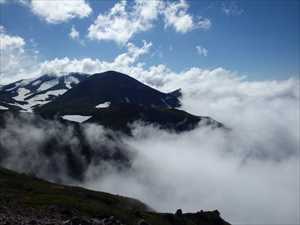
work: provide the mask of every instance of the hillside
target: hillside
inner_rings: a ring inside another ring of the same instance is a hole
[[[6,169],[0,168],[0,224],[60,224],[75,225],[79,224],[90,225],[94,224],[103,225],[127,224],[133,225],[137,224],[142,225],[152,224],[157,225],[230,225],[219,216],[219,211],[191,213],[185,213],[181,214],[180,209],[176,214],[160,213],[149,211],[149,208],[143,203],[137,200],[129,198],[102,192],[98,192],[76,187],[61,185],[52,183],[23,174],[20,174]]]

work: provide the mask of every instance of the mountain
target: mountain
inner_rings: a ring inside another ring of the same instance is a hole
[[[23,80],[7,85],[1,87],[0,92],[0,111],[18,111],[33,112],[41,115],[46,118],[60,118],[81,123],[82,122],[93,122],[103,125],[108,128],[124,132],[130,134],[130,124],[136,121],[139,121],[145,124],[153,124],[163,129],[172,130],[178,132],[187,131],[196,127],[199,123],[216,128],[223,127],[222,124],[210,118],[193,115],[181,110],[175,109],[181,105],[180,100],[182,95],[181,88],[169,93],[164,93],[150,87],[127,75],[113,71],[108,71],[103,73],[97,73],[92,75],[76,73],[67,74],[63,76],[45,75],[33,80]]]
[[[194,129],[199,123],[214,128],[220,128],[224,126],[222,124],[208,117],[202,117],[193,115],[181,110],[169,108],[157,107],[152,107],[140,105],[126,104],[119,104],[104,108],[95,112],[92,117],[84,122],[91,123],[97,123],[102,125],[113,130],[117,130],[122,131],[126,133],[130,133],[131,129],[131,124],[135,122],[135,121],[139,121],[146,125],[152,124],[157,126],[163,129],[172,130],[178,132],[186,131]]]
[[[0,110],[12,110],[33,111],[33,109],[37,107],[45,104],[51,101],[56,97],[64,93],[75,86],[87,77],[87,74],[75,73],[71,73],[63,76],[49,75],[47,74],[35,79],[22,80],[0,87]]]
[[[113,71],[108,71],[106,72],[92,75],[72,89],[53,101],[37,109],[38,112],[47,112],[47,114],[61,114],[59,115],[72,114],[89,115],[89,114],[97,111],[97,108],[101,108],[105,106],[122,104],[126,103],[134,105],[158,107],[171,108],[178,107],[180,106],[180,102],[178,98],[172,94],[163,93],[148,86],[127,75]]]
[[[222,124],[210,118],[192,115],[184,111],[175,109],[181,105],[180,101],[181,93],[180,89],[170,93],[163,93],[144,84],[127,75],[113,71],[106,72],[92,75],[87,78],[64,94],[56,98],[52,101],[35,109],[35,112],[40,114],[48,118],[52,118],[58,116],[68,120],[80,122],[90,122],[97,123],[114,130],[122,131],[129,134],[131,129],[129,125],[136,121],[140,121],[145,124],[153,124],[163,129],[172,130],[178,132],[191,130],[197,126],[200,121],[205,125],[213,126],[213,128],[222,127]]]
[[[183,213],[179,209],[175,214],[154,212],[145,204],[135,199],[107,193],[88,190],[83,188],[61,185],[49,182],[23,174],[17,173],[0,167],[0,224],[47,225],[45,224],[62,225],[122,225],[195,225],[231,225],[220,217],[220,213],[217,210],[213,211],[202,211],[195,213]]]

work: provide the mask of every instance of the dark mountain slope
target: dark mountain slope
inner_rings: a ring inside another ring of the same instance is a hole
[[[147,86],[131,77],[130,76],[113,71],[108,71],[106,72],[92,75],[72,89],[53,101],[36,110],[37,112],[51,114],[58,114],[62,115],[67,114],[73,114],[88,115],[96,111],[96,106],[103,103],[108,102],[112,105],[116,105],[126,103],[137,105],[174,108],[180,106],[180,102],[176,96],[160,92],[152,88]]]
[[[152,124],[157,125],[161,128],[171,130],[178,132],[191,130],[197,126],[200,121],[203,121],[203,124],[215,127],[222,127],[222,124],[209,118],[196,116],[187,113],[181,110],[174,109],[180,105],[179,97],[181,97],[181,90],[179,89],[170,93],[163,93],[144,84],[127,75],[113,71],[106,72],[92,75],[80,83],[76,86],[54,100],[36,109],[36,112],[47,118],[52,118],[56,116],[78,116],[90,116],[88,122],[98,123],[114,130],[123,131],[130,134],[130,124],[136,121],[141,121],[146,124]]]
[[[118,130],[122,131],[126,133],[130,133],[130,126],[133,122],[138,121],[144,123],[145,125],[152,124],[157,126],[163,129],[179,132],[191,130],[197,126],[199,122],[203,122],[203,125],[207,125],[216,128],[223,127],[222,124],[207,117],[201,117],[192,115],[184,111],[175,109],[156,107],[152,107],[142,106],[127,104],[121,104],[101,109],[94,113],[92,117],[85,122],[98,123],[106,127],[114,130]]]
[[[181,214],[179,210],[177,214],[165,214],[147,211],[150,209],[140,201],[134,199],[106,193],[93,191],[81,188],[55,184],[23,174],[19,174],[12,171],[0,168],[0,224],[19,224],[30,225],[34,224],[75,225],[79,224],[90,225],[115,225],[119,224],[130,225],[207,225],[230,225],[222,219],[218,211],[191,213]]]

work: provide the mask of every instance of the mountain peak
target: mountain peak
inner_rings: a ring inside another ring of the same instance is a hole
[[[97,73],[89,76],[89,77],[67,92],[53,101],[43,106],[39,111],[51,111],[51,114],[68,114],[73,113],[82,114],[84,108],[84,114],[94,112],[99,104],[109,103],[109,105],[129,104],[146,106],[151,107],[157,107],[174,108],[180,106],[180,101],[176,96],[166,93],[161,92],[148,86],[129,76],[115,71],[107,71],[103,73]]]

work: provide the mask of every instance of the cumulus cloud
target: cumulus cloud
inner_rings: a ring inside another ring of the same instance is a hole
[[[37,53],[33,50],[28,50],[26,47],[26,41],[22,37],[14,35],[9,34],[3,26],[0,26],[0,62],[1,66],[0,69],[0,73],[1,83],[6,83],[10,81],[23,78],[28,77],[28,73],[31,73],[37,59]]]
[[[70,20],[74,18],[83,18],[88,16],[91,14],[92,10],[88,3],[84,0],[62,0],[58,1],[46,0],[41,1],[39,0],[32,0],[26,3],[30,8],[33,13],[49,23],[57,24],[58,23],[62,23]]]
[[[208,54],[208,50],[207,49],[203,47],[198,45],[199,46],[196,46],[197,53],[201,56],[207,56]]]
[[[153,26],[152,22],[157,18],[160,1],[149,1],[139,0],[135,1],[134,6],[130,10],[126,11],[127,2],[123,0],[123,1],[117,3],[111,8],[109,12],[103,14],[99,14],[97,18],[93,24],[89,27],[88,31],[88,37],[93,40],[111,40],[115,41],[120,44],[124,44],[135,34],[139,32],[148,30]]]
[[[69,73],[74,71],[78,72],[91,74],[94,73],[103,72],[109,70],[115,70],[124,72],[130,70],[131,67],[141,67],[141,65],[137,65],[135,64],[139,57],[147,53],[152,45],[152,43],[150,42],[143,41],[143,47],[138,47],[131,43],[127,43],[127,52],[121,54],[116,57],[112,62],[104,61],[97,59],[86,58],[82,59],[70,59],[67,57],[61,59],[57,59],[46,61],[40,64],[39,69],[37,72],[39,75],[48,73],[61,74]]]
[[[18,36],[14,36],[6,34],[5,29],[3,26],[0,26],[0,50],[13,49],[18,49],[22,51],[25,44],[25,42],[23,38]]]
[[[143,71],[143,64],[137,62],[142,55],[147,54],[150,50],[152,43],[150,42],[143,41],[143,45],[139,47],[131,43],[126,44],[127,51],[119,55],[117,55],[113,61],[108,61],[97,59],[88,58],[78,59],[71,59],[67,57],[43,61],[39,61],[36,51],[23,48],[21,48],[17,51],[5,50],[1,50],[1,59],[4,65],[1,69],[1,78],[0,83],[4,84],[22,79],[26,79],[40,76],[49,73],[60,75],[72,72],[88,73],[89,74],[103,72],[109,70],[114,70],[126,73]],[[78,41],[82,42],[84,41],[80,40]]]
[[[93,24],[88,28],[88,37],[93,40],[111,40],[121,44],[128,42],[134,35],[140,32],[148,30],[154,26],[154,21],[158,19],[160,15],[164,16],[165,27],[174,27],[177,32],[185,33],[196,28],[208,29],[211,24],[210,20],[206,18],[201,18],[197,21],[187,12],[189,5],[184,0],[180,0],[180,2],[164,2],[160,0],[154,1],[136,0],[131,7],[127,5],[127,1],[124,0],[117,3],[110,9],[110,11],[99,15]]]
[[[193,29],[198,28],[205,29],[209,29],[211,25],[211,21],[209,19],[200,17],[198,21],[195,21],[195,20],[192,15],[188,14],[187,11],[189,7],[189,6],[185,0],[181,0],[178,2],[167,2],[165,7],[163,11],[163,13],[165,17],[165,27],[171,26],[172,27],[178,32],[185,33]]]

